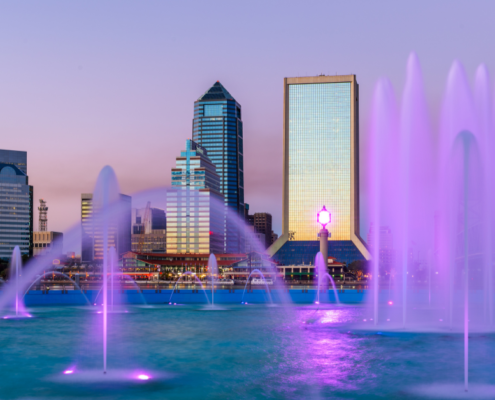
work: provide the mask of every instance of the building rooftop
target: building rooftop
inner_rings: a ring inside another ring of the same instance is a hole
[[[205,100],[235,100],[219,81],[217,81],[214,85],[203,94],[198,100],[198,101]]]

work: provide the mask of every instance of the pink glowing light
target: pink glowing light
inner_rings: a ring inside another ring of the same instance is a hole
[[[62,373],[67,374],[71,374],[75,371],[71,370],[66,370]]]
[[[320,304],[319,301],[315,301],[315,304]]]
[[[323,206],[323,208],[318,212],[317,217],[317,221],[322,225],[323,229],[325,228],[327,224],[331,222],[331,215],[329,211],[328,210],[327,211],[325,206]]]
[[[393,301],[389,301],[388,303],[389,305],[393,305]]]
[[[147,375],[145,374],[141,374],[137,376],[137,379],[142,380],[148,380],[151,378]]]

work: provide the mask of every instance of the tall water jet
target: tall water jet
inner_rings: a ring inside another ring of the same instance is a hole
[[[103,373],[107,374],[107,347],[108,313],[108,277],[110,252],[108,239],[110,226],[115,220],[118,214],[118,197],[120,192],[115,174],[111,167],[105,166],[100,173],[95,187],[93,199],[93,210],[95,223],[102,227],[103,245],[103,267],[102,271],[103,309]]]
[[[397,209],[398,202],[396,184],[399,180],[396,167],[399,162],[397,155],[398,140],[397,109],[395,95],[389,79],[381,78],[375,86],[373,96],[369,133],[368,184],[369,204],[371,224],[369,242],[372,259],[372,304],[374,325],[378,323],[378,307],[380,264],[380,225],[390,225],[396,232],[400,226],[395,224],[399,216]]]
[[[400,136],[400,148],[401,160],[400,164],[401,178],[399,182],[401,186],[401,198],[399,203],[402,207],[402,228],[399,240],[401,245],[399,250],[401,259],[402,273],[402,325],[405,327],[407,321],[410,242],[412,238],[417,242],[418,250],[424,257],[433,237],[433,231],[431,227],[433,219],[433,212],[432,195],[435,189],[430,178],[433,171],[432,139],[431,135],[424,91],[422,74],[420,64],[416,54],[412,52],[408,59],[406,84],[404,90],[401,111]]]
[[[211,303],[212,309],[214,306],[214,295],[215,289],[214,291],[215,283],[215,277],[218,273],[218,269],[217,262],[216,258],[214,254],[210,254],[208,261],[208,270],[210,274],[211,282]]]
[[[481,144],[482,154],[482,158],[485,165],[485,171],[495,171],[495,163],[493,159],[493,154],[495,150],[495,137],[493,115],[494,117],[491,90],[491,85],[489,73],[486,65],[482,64],[476,70],[474,90],[479,133],[478,137]],[[484,268],[484,285],[485,317],[490,326],[493,325],[493,275],[492,266],[494,258],[493,247],[495,236],[494,228],[495,226],[495,216],[492,207],[495,201],[495,187],[491,173],[485,173],[484,185],[485,189],[485,198],[483,214],[486,216],[486,222],[483,226],[484,230],[483,237],[483,247],[487,250],[483,260]]]
[[[117,253],[115,248],[113,245],[110,249],[110,266],[111,292],[111,304],[112,312],[114,309],[114,278],[115,272],[118,267],[117,263],[118,263]]]
[[[10,264],[10,279],[14,282],[15,288],[15,316],[19,318],[20,311],[24,309],[22,302],[22,296],[20,296],[20,288],[19,281],[22,271],[21,273],[22,262],[21,257],[20,250],[19,246],[15,246],[15,247],[12,253]]]
[[[328,272],[322,253],[318,252],[315,258],[315,270],[317,274],[317,299],[315,303],[320,304],[321,300],[320,299],[320,293],[325,287],[326,289],[325,283],[326,279],[332,286],[333,291],[336,303],[340,305],[340,301],[334,280]]]

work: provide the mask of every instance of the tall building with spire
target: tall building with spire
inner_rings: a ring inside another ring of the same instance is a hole
[[[235,220],[244,220],[244,214],[243,127],[241,116],[241,106],[224,87],[218,80],[213,86],[209,89],[194,103],[193,140],[207,150],[209,158],[213,163],[220,178],[220,191],[224,197],[225,207],[225,226],[224,253],[236,253],[244,251],[244,235]],[[227,217],[233,214],[240,218]]]
[[[214,164],[210,161],[206,150],[191,140],[186,140],[186,148],[176,160],[176,166],[172,170],[172,189],[168,190],[166,196],[167,233],[166,242],[167,253],[172,254],[190,253],[199,254],[222,253],[224,248],[224,207],[223,197],[220,192],[220,180],[215,170]]]

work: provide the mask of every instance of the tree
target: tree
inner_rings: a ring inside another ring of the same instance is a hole
[[[363,275],[368,273],[371,269],[371,264],[369,261],[363,260],[355,260],[350,263],[348,267],[350,272],[357,274],[360,270]]]

